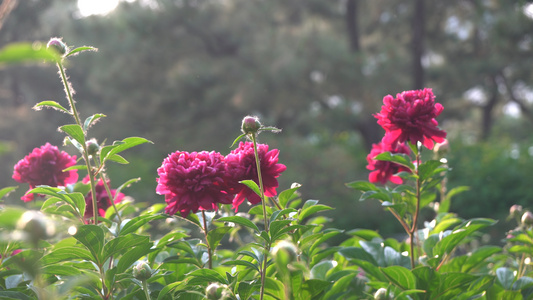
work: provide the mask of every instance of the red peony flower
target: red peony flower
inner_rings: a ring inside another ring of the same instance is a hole
[[[382,126],[386,131],[385,138],[385,142],[391,144],[401,143],[408,141],[415,145],[420,141],[427,149],[432,149],[435,141],[439,143],[443,142],[446,136],[446,132],[438,128],[438,123],[435,119],[442,111],[444,107],[440,104],[435,102],[435,97],[431,89],[426,88],[422,90],[405,91],[399,94],[394,98],[390,95],[384,96],[381,112],[374,115],[378,120],[378,124]]]
[[[379,144],[374,144],[370,153],[367,157],[368,164],[366,169],[374,171],[369,174],[369,182],[374,183],[378,182],[385,184],[389,180],[396,184],[401,184],[403,181],[401,177],[393,175],[402,171],[411,171],[407,168],[393,162],[376,160],[374,158],[380,154],[385,152],[389,152],[393,154],[398,153],[410,154],[410,148],[405,144],[395,144],[396,146],[391,146],[391,144],[384,142],[385,137]]]
[[[239,205],[243,203],[245,199],[254,204],[261,202],[261,198],[254,192],[246,186],[238,182],[244,180],[254,180],[259,186],[254,150],[252,142],[240,142],[239,147],[226,156],[226,173],[230,179],[232,192],[236,195],[233,201],[233,208],[237,211]],[[278,163],[279,150],[275,149],[268,151],[268,145],[262,144],[257,144],[264,190],[265,196],[270,197],[277,195],[276,189],[278,185],[277,177],[286,170],[286,166],[282,164]]]
[[[76,156],[71,156],[67,153],[63,151],[60,152],[57,147],[47,143],[39,148],[35,148],[32,152],[17,163],[14,168],[14,172],[12,178],[18,182],[23,183],[29,183],[30,190],[39,185],[47,185],[53,187],[64,186],[71,183],[75,183],[78,178],[77,170],[63,171],[65,169],[76,164]],[[26,202],[33,200],[34,194],[26,194],[21,199]]]
[[[122,192],[116,195],[116,189],[110,189],[111,195],[111,200],[105,188],[104,183],[101,178],[97,183],[95,187],[96,196],[98,212],[100,216],[104,217],[106,211],[112,204],[112,199],[115,199],[114,204],[118,203],[122,201],[125,196]],[[92,191],[90,191],[85,198],[86,206],[84,217],[87,221],[94,217],[92,199]],[[90,182],[88,175],[81,181],[86,184]],[[107,180],[107,184],[109,185],[109,180]]]
[[[163,162],[161,167],[157,169],[159,177],[156,192],[161,195],[165,195],[165,200],[167,204],[165,212],[172,215],[179,211],[184,218],[188,215],[190,211],[195,212],[199,210],[217,210],[219,203],[226,204],[230,204],[233,197],[229,192],[225,179],[225,169],[224,156],[216,152],[210,152],[204,151],[191,153],[178,151],[168,156]]]

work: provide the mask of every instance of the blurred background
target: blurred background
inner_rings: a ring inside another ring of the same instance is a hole
[[[131,136],[139,136],[154,141],[123,153],[131,165],[111,165],[108,170],[114,187],[133,177],[141,177],[142,181],[124,191],[140,202],[164,202],[164,197],[155,194],[157,169],[168,154],[178,150],[192,151],[215,150],[227,155],[245,114],[258,115],[264,124],[284,129],[280,134],[261,133],[259,141],[281,150],[280,159],[289,169],[279,178],[281,191],[295,182],[301,183],[302,199],[316,199],[337,209],[327,213],[332,220],[331,227],[375,229],[387,237],[403,230],[377,201],[358,202],[359,195],[344,183],[367,179],[366,156],[372,144],[380,140],[383,133],[372,114],[378,112],[384,95],[430,86],[445,109],[438,122],[447,131],[451,147],[448,157],[450,167],[449,188],[466,184],[471,189],[454,198],[451,210],[463,218],[486,217],[501,219],[498,239],[505,227],[514,226],[504,220],[511,205],[518,204],[533,210],[533,73],[533,1],[483,0],[371,0],[2,0],[0,6],[0,47],[19,41],[48,41],[50,37],[61,37],[71,47],[90,45],[100,50],[70,58],[67,71],[76,92],[75,98],[83,119],[96,112],[108,115],[92,128],[89,136],[108,143]],[[0,187],[18,185],[11,177],[14,164],[35,148],[47,142],[60,146],[64,137],[56,128],[72,120],[57,111],[32,111],[32,107],[42,100],[54,100],[68,106],[54,65],[3,66],[0,71]],[[19,189],[7,198],[8,204],[25,205],[19,198],[28,186],[21,184]],[[60,147],[71,154],[77,154],[73,146]]]

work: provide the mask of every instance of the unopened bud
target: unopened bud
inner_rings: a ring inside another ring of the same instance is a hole
[[[258,132],[262,125],[259,121],[258,117],[252,116],[247,116],[243,119],[242,124],[242,132],[246,134],[254,134]]]
[[[297,260],[298,256],[298,250],[296,246],[291,242],[289,241],[284,240],[280,241],[273,247],[271,251],[273,255],[274,259],[285,264],[289,264]]]
[[[388,294],[388,293],[387,289],[383,288],[380,288],[375,292],[374,297],[375,300],[386,300],[391,299]]]
[[[209,284],[206,289],[206,299],[213,300],[229,299],[230,292],[229,291],[227,285],[220,284],[220,283],[215,282],[210,284]]]
[[[522,216],[521,220],[522,224],[529,226],[533,225],[533,213],[526,211]]]
[[[43,215],[39,212],[35,211],[26,211],[20,218],[17,224],[17,228],[23,232],[29,241],[36,245],[39,241],[47,238],[51,236],[55,233],[55,226]]]
[[[513,217],[517,217],[517,218],[521,216],[522,215],[522,211],[523,209],[521,205],[516,205],[516,204],[512,206],[511,205],[510,212],[510,216]]]
[[[137,280],[144,281],[148,279],[152,276],[152,271],[149,265],[145,262],[139,262],[133,269],[133,275]]]
[[[91,139],[86,142],[87,151],[89,155],[93,156],[97,154],[100,150],[100,146],[96,140],[95,139]]]
[[[59,54],[64,55],[68,52],[68,48],[66,44],[59,38],[52,38],[47,44],[47,48],[51,48],[58,52]]]

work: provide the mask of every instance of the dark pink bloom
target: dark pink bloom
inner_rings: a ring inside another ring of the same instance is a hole
[[[385,137],[380,143],[374,144],[370,153],[367,157],[367,163],[368,161],[367,169],[374,171],[369,174],[369,180],[371,183],[375,183],[379,182],[385,184],[389,180],[396,184],[401,184],[403,181],[401,177],[393,175],[402,171],[410,171],[409,169],[401,165],[392,162],[376,160],[374,158],[380,154],[385,152],[389,152],[393,154],[398,153],[410,154],[410,148],[405,144],[395,144],[396,146],[391,146],[391,144],[384,142]]]
[[[230,204],[233,197],[228,191],[225,179],[225,169],[224,156],[216,152],[207,152],[207,151],[187,153],[187,152],[178,151],[171,154],[163,161],[162,165],[157,171],[159,176],[156,191],[159,195],[164,195],[167,205],[165,212],[172,215],[178,212],[185,218],[191,211],[195,213],[199,210],[218,210],[218,203],[225,204]]]
[[[104,217],[106,211],[112,204],[112,199],[115,199],[114,204],[118,203],[122,201],[124,197],[125,197],[123,193],[116,194],[116,189],[110,189],[111,195],[111,199],[109,196],[105,188],[104,183],[101,178],[97,183],[95,187],[96,196],[98,212],[99,216]],[[87,221],[94,217],[92,199],[92,191],[89,191],[85,198],[86,206],[84,217]],[[86,184],[90,182],[88,175],[81,181]],[[107,180],[108,187],[110,183],[109,180]]]
[[[244,180],[252,180],[259,184],[253,144],[252,142],[240,142],[239,147],[226,156],[226,172],[232,183],[232,190],[236,195],[233,201],[233,208],[237,211],[239,205],[246,199],[252,204],[256,204],[261,202],[261,198],[254,192],[246,186],[238,182]],[[264,190],[265,196],[270,197],[277,195],[276,189],[278,185],[277,177],[286,170],[286,166],[282,164],[278,163],[279,150],[275,149],[268,151],[268,145],[262,144],[257,144]]]
[[[434,142],[443,143],[446,136],[446,132],[438,128],[438,123],[435,119],[442,111],[444,107],[440,104],[435,102],[435,97],[431,89],[426,88],[422,90],[405,91],[396,95],[396,99],[388,94],[383,100],[384,104],[381,109],[380,113],[374,115],[378,120],[378,124],[384,128],[386,132],[385,137],[385,142],[391,144],[401,143],[408,141],[415,145],[420,142],[429,149],[433,149]]]
[[[63,172],[63,170],[76,164],[76,156],[71,156],[67,153],[63,151],[60,152],[57,147],[47,143],[39,148],[35,148],[32,152],[17,163],[14,168],[14,172],[12,178],[18,182],[23,183],[29,183],[30,190],[39,185],[47,185],[53,187],[63,186],[76,182],[78,178],[77,170],[72,170]],[[27,194],[20,199],[26,202],[33,200],[34,194]]]

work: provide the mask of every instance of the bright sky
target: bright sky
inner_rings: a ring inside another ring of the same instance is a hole
[[[91,15],[104,15],[110,12],[118,6],[119,0],[78,0],[78,8],[80,12],[83,17]]]

